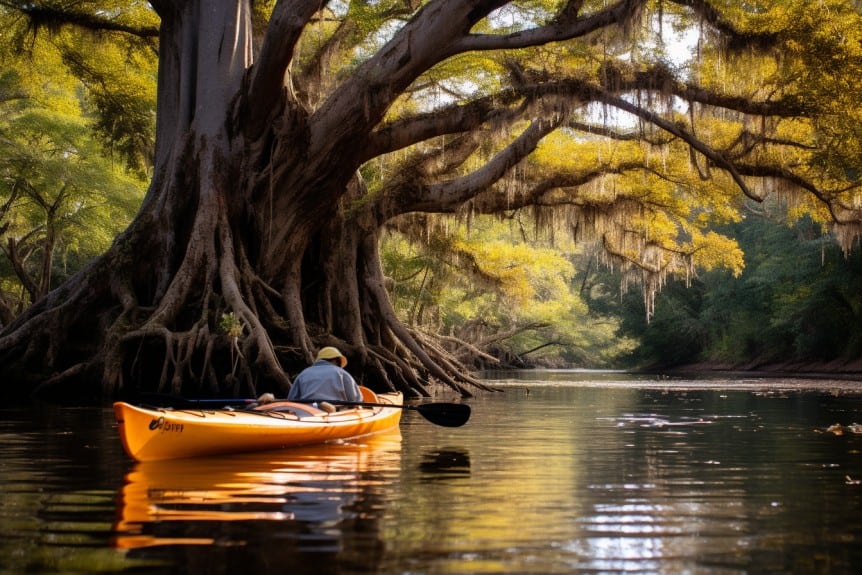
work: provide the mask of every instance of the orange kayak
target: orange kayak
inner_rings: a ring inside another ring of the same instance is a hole
[[[126,453],[136,461],[149,461],[266,450],[321,443],[373,434],[398,426],[402,410],[402,393],[375,394],[363,387],[364,401],[379,404],[372,407],[359,406],[329,413],[306,404],[283,401],[272,402],[250,409],[212,409],[203,407],[175,408],[143,407],[117,401],[113,406],[120,437]]]

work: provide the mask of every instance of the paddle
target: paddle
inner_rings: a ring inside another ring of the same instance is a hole
[[[380,407],[397,408],[417,411],[427,420],[437,425],[448,427],[460,427],[467,422],[471,414],[470,405],[458,403],[426,403],[415,405],[379,403],[371,402],[355,402],[340,400],[303,400],[302,403],[321,403],[326,402],[334,405],[368,407]]]
[[[426,403],[414,405],[367,402],[355,402],[339,400],[311,400],[302,400],[302,403],[318,403],[327,402],[334,405],[366,407],[380,407],[395,408],[418,411],[426,420],[437,425],[448,427],[459,427],[467,423],[471,414],[470,405],[458,403]],[[209,404],[217,404],[221,405],[238,404],[246,405],[256,403],[257,399],[236,399],[232,398],[220,399],[189,399],[165,394],[145,393],[138,398],[146,402],[146,397],[151,402],[176,408],[193,407]]]

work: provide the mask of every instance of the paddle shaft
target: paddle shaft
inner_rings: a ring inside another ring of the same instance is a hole
[[[417,405],[393,404],[369,402],[355,402],[340,400],[303,400],[303,402],[318,403],[326,402],[335,405],[368,407],[398,408],[418,411],[425,419],[437,425],[449,427],[459,427],[465,424],[470,417],[471,409],[468,405],[457,403],[422,403]]]
[[[296,402],[307,404],[312,404],[329,403],[333,405],[365,407],[382,407],[417,410],[419,406],[415,406],[403,404],[395,404],[371,402],[365,402],[359,401],[357,402],[345,400],[313,399],[304,399]],[[432,404],[424,404],[428,406]]]
[[[411,409],[416,410],[420,406],[415,406],[403,404],[377,403],[375,402],[358,402],[343,400],[317,399],[289,400],[277,399],[274,401],[293,401],[297,403],[310,404],[329,403],[334,405],[368,407],[381,407],[405,409]],[[258,399],[244,398],[220,398],[194,399],[182,398],[182,401],[192,404],[219,404],[223,405],[232,404],[248,404],[257,403]],[[181,399],[171,396],[167,396],[171,399]],[[448,404],[437,404],[440,405],[450,405]],[[435,405],[433,404],[423,404],[426,405]]]

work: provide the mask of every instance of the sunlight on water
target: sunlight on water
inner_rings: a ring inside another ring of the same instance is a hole
[[[257,522],[302,523],[315,526],[304,539],[314,540],[313,548],[329,545],[340,550],[341,528],[337,526],[360,497],[370,497],[373,489],[382,490],[386,483],[386,473],[395,473],[399,467],[400,433],[397,429],[393,432],[331,445],[219,457],[137,463],[127,475],[119,496],[119,519],[114,528],[117,534],[114,544],[123,549],[170,545],[245,545],[249,541],[239,538],[227,539],[221,534],[209,536],[178,536],[175,526],[192,523],[217,527],[226,522]]]
[[[504,390],[469,399],[474,414],[464,428],[437,427],[414,412],[405,412],[400,432],[331,445],[253,454],[138,464],[123,455],[109,410],[9,411],[0,421],[0,480],[4,487],[0,508],[0,573],[338,573],[537,573],[634,574],[854,573],[862,558],[862,519],[858,512],[862,489],[862,432],[862,388],[848,381],[733,379],[729,380],[663,379],[636,380],[627,374],[557,371],[498,376],[490,383]]]

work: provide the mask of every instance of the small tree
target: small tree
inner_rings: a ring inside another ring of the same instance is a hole
[[[94,134],[94,124],[86,115],[74,90],[74,77],[67,74],[57,51],[46,49],[43,42],[37,40],[25,54],[0,52],[5,71],[0,82],[0,235],[0,324],[6,325],[27,306],[39,300],[86,261],[102,253],[131,220],[144,194],[145,182],[105,157]],[[38,57],[39,66],[32,65]]]

